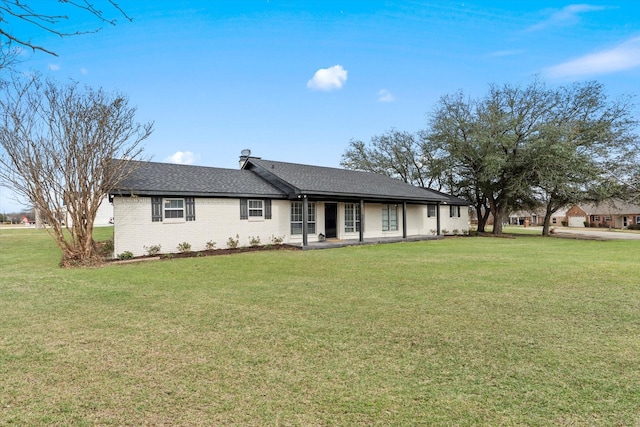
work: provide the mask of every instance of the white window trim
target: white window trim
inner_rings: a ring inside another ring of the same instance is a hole
[[[184,198],[163,198],[162,203],[162,211],[163,223],[167,224],[176,223],[182,223],[186,222],[186,202]],[[173,200],[178,200],[182,202],[182,208],[166,208],[165,204]],[[182,211],[182,217],[178,218],[169,218],[165,215],[167,210],[174,211]]]
[[[316,202],[308,202],[308,211],[307,226],[307,230],[309,234],[315,234],[317,230],[317,221]],[[302,236],[302,225],[303,223],[302,219],[299,221],[292,221],[292,215],[293,213],[291,210],[289,218],[289,222],[290,232],[292,236]],[[300,224],[300,233],[293,233],[292,224]],[[302,217],[302,202],[296,201],[291,202],[291,209],[293,210],[294,204],[300,204],[300,216]]]
[[[344,229],[345,233],[360,233],[360,203],[346,203],[344,206]],[[353,225],[349,231],[347,228],[347,209],[352,209],[353,213]]]
[[[247,213],[249,221],[264,221],[265,218],[264,215],[265,210],[264,201],[260,199],[247,199]],[[259,203],[260,207],[251,207],[253,201]],[[252,215],[252,211],[259,211],[261,215]]]
[[[399,229],[398,208],[397,205],[391,204],[382,205],[382,229],[383,233],[386,232],[397,232]],[[395,213],[395,227],[392,229],[391,213],[392,209]],[[385,224],[385,219],[384,214],[386,210],[387,214],[387,219]],[[385,225],[387,227],[385,230]]]

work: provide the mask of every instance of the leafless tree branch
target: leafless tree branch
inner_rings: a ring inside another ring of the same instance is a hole
[[[43,81],[38,75],[27,79],[17,80],[6,86],[0,100],[0,160],[0,180],[10,185],[16,193],[31,201],[44,220],[49,224],[47,230],[54,238],[63,253],[63,263],[90,263],[98,256],[92,236],[94,220],[100,205],[108,194],[123,177],[131,171],[124,162],[112,161],[119,158],[134,159],[142,157],[142,142],[152,133],[152,123],[142,124],[135,122],[135,108],[129,106],[127,98],[118,94],[108,94],[101,90],[79,87],[77,83],[59,85],[50,80]]]
[[[56,25],[63,21],[69,20],[69,16],[65,14],[47,14],[36,10],[22,0],[0,0],[0,23],[9,23],[10,18],[26,22],[44,31],[63,37],[99,32],[101,28],[72,32],[67,32],[59,30]],[[64,4],[76,9],[85,11],[96,18],[101,22],[116,26],[117,19],[113,18],[108,18],[104,12],[88,0],[59,0],[59,3]],[[56,53],[42,46],[35,44],[25,37],[17,35],[12,32],[0,29],[0,35],[6,39],[19,45],[27,47],[35,51],[40,51],[57,57]],[[110,8],[129,21],[133,20],[114,0],[106,0]]]

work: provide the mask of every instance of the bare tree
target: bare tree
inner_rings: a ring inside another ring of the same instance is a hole
[[[0,0],[0,34],[7,42],[12,43],[30,48],[34,51],[41,51],[56,56],[58,55],[44,47],[32,43],[30,39],[5,29],[11,22],[20,21],[31,24],[33,29],[39,29],[62,37],[97,32],[102,28],[95,28],[83,31],[68,32],[58,29],[57,24],[69,20],[69,16],[63,12],[74,10],[81,10],[97,18],[100,22],[112,25],[116,25],[116,19],[110,18],[90,0],[58,0],[58,4],[63,4],[59,8],[62,13],[53,14],[46,12],[48,5],[43,6],[41,1],[35,9],[23,0]],[[119,15],[130,21],[133,21],[114,0],[103,0],[105,4]]]
[[[444,170],[444,161],[441,151],[427,140],[421,133],[417,134],[392,129],[381,135],[373,136],[369,144],[356,140],[351,140],[348,147],[342,155],[341,165],[347,169],[367,171],[386,175],[414,185],[441,190],[445,181]]]
[[[119,94],[107,94],[102,90],[80,87],[75,83],[61,85],[51,80],[43,81],[38,75],[24,79],[17,79],[5,86],[0,101],[0,146],[4,152],[0,152],[0,180],[12,187],[17,194],[28,199],[48,224],[47,230],[52,236],[63,253],[63,265],[92,263],[99,257],[92,236],[94,220],[99,206],[108,193],[131,170],[126,168],[126,162],[118,162],[113,159],[136,159],[142,156],[142,143],[152,132],[153,123],[141,124],[135,121],[135,108],[129,106],[127,98]],[[65,216],[71,220],[65,223]]]

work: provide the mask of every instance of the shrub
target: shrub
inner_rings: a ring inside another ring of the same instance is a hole
[[[250,246],[255,247],[259,246],[261,242],[261,240],[259,236],[250,236],[249,239]]]
[[[460,230],[457,229],[453,229],[452,232],[453,235],[458,235],[458,231]]]
[[[284,236],[278,236],[272,235],[270,238],[271,243],[274,245],[280,245],[282,244],[284,240]]]
[[[117,255],[117,257],[120,261],[121,260],[133,259],[134,256],[132,252],[130,251],[125,251]]]
[[[214,250],[216,247],[216,242],[211,241],[207,241],[209,242],[206,242],[205,246],[207,250]]]
[[[149,256],[154,256],[160,253],[161,249],[161,245],[153,245],[148,247],[144,246],[144,248]]]
[[[437,234],[437,230],[435,229],[430,229],[431,234],[435,236]]]
[[[179,244],[178,244],[177,248],[179,252],[183,253],[186,252],[190,252],[191,250],[191,245],[187,242],[183,242]]]
[[[112,239],[108,239],[108,240],[97,242],[96,243],[97,250],[100,256],[104,258],[111,258],[113,257],[114,247],[114,243]]]
[[[566,227],[568,224],[568,222],[566,221],[561,221],[561,225],[564,227]]]
[[[450,232],[446,229],[442,229],[441,231],[442,235],[446,235]]]
[[[463,229],[462,230],[462,234],[466,236],[467,235],[469,234],[469,230]]]
[[[236,234],[236,238],[230,237],[229,238],[227,242],[227,247],[231,249],[236,249],[239,245],[239,236],[240,235]]]

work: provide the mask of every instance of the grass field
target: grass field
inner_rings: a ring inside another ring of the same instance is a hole
[[[51,240],[40,230],[0,230],[0,425],[247,425],[359,426],[368,425],[572,425],[640,425],[640,279],[638,275],[639,241],[598,242],[522,236],[517,238],[453,238],[437,241],[354,247],[316,251],[279,251],[113,265],[101,268],[65,270],[58,268],[59,254]]]

